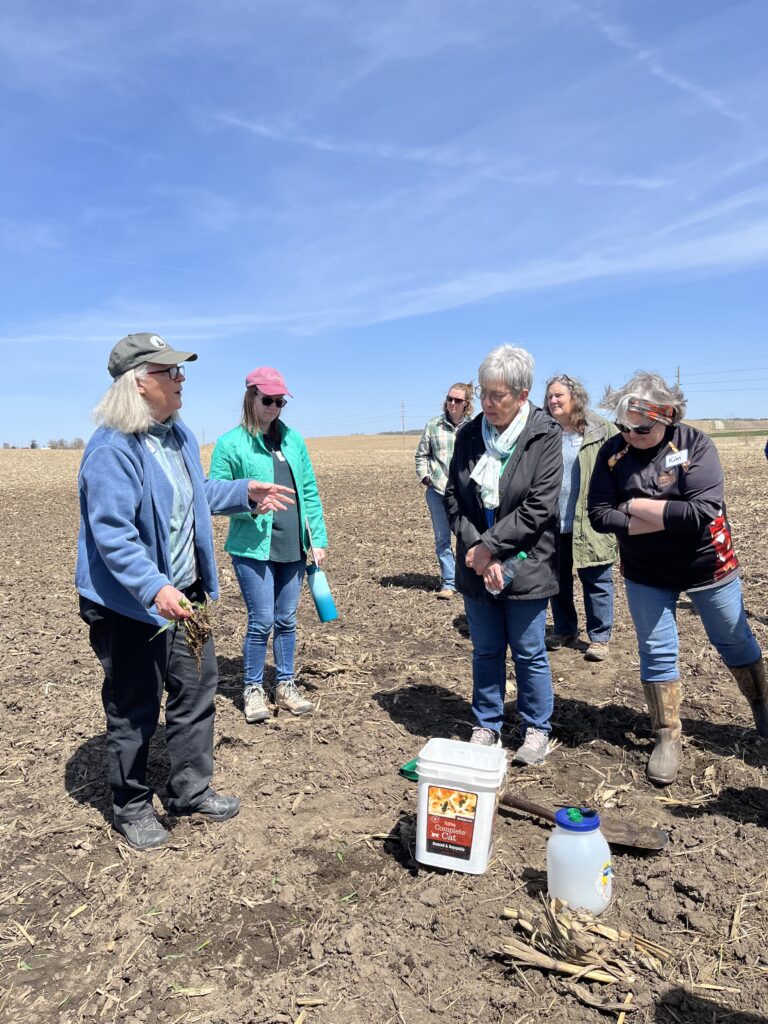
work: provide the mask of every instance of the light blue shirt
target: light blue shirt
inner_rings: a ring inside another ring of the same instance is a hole
[[[193,584],[198,575],[195,553],[193,496],[192,483],[177,441],[174,435],[169,422],[163,423],[153,422],[148,431],[147,444],[174,489],[170,525],[170,549],[173,586],[181,590]]]
[[[582,434],[564,431],[562,435],[563,477],[562,486],[559,498],[560,529],[562,533],[572,533],[576,506],[580,483],[580,473],[578,461],[578,456],[582,441]]]

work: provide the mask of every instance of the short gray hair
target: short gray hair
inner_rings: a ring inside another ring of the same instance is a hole
[[[620,422],[625,421],[629,403],[632,399],[640,399],[661,406],[671,406],[673,411],[671,422],[679,422],[685,415],[687,402],[679,385],[670,386],[660,375],[644,371],[638,371],[624,386],[616,389],[607,387],[600,403],[601,407],[613,412],[616,420]]]
[[[487,355],[481,364],[478,371],[478,379],[481,387],[486,388],[500,380],[518,397],[523,389],[531,390],[533,382],[534,359],[527,350],[506,344],[496,348]]]
[[[107,427],[126,434],[143,433],[147,431],[153,419],[150,409],[137,387],[137,381],[147,375],[147,363],[142,363],[118,377],[92,411],[92,418],[97,425]]]

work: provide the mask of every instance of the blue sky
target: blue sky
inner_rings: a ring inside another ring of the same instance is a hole
[[[538,383],[557,370],[581,377],[596,400],[606,383],[620,384],[638,367],[681,376],[692,416],[768,416],[768,355],[766,343],[768,236],[768,70],[764,57],[768,12],[765,3],[721,0],[483,0],[178,0],[174,1],[5,0],[0,11],[2,324],[0,328],[0,443],[89,435],[89,411],[107,387],[106,361],[111,345],[128,331],[150,330],[201,356],[188,374],[183,417],[208,442],[237,421],[245,373],[261,363],[281,368],[294,395],[285,419],[308,436],[399,429],[404,404],[407,428],[417,427],[436,412],[450,383],[473,376],[486,351],[503,342],[522,344],[536,357]]]

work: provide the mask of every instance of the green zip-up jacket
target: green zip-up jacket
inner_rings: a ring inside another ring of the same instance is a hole
[[[315,476],[304,440],[296,431],[277,421],[281,436],[281,451],[291,469],[295,483],[304,550],[310,549],[306,525],[308,519],[313,546],[326,549],[328,542],[327,533]],[[239,425],[219,438],[214,449],[209,476],[221,480],[252,479],[264,482],[274,482],[273,457],[265,445],[261,434],[252,435]],[[262,514],[239,513],[231,516],[225,550],[232,555],[268,561],[270,552],[273,514],[269,512]]]
[[[614,535],[596,532],[590,524],[587,511],[587,501],[590,482],[599,451],[606,441],[617,434],[616,426],[589,410],[586,413],[586,424],[581,446],[578,454],[579,476],[579,489],[574,516],[573,531],[573,560],[575,568],[584,568],[612,563],[616,560],[618,553],[618,543]]]

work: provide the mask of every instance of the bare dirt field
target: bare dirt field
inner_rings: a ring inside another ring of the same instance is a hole
[[[468,739],[470,728],[470,647],[460,601],[439,603],[431,530],[411,458],[416,439],[384,438],[329,439],[310,444],[330,527],[329,575],[342,619],[321,626],[306,592],[301,600],[298,660],[301,679],[320,709],[309,721],[277,717],[258,727],[243,721],[241,645],[246,613],[222,544],[227,522],[217,522],[222,598],[213,614],[221,678],[217,700],[216,787],[242,797],[241,815],[225,824],[170,818],[172,845],[153,855],[138,855],[117,841],[109,825],[99,670],[79,619],[72,579],[77,528],[76,451],[0,451],[2,746],[0,750],[0,1021],[285,1024],[521,1024],[618,1020],[620,1024],[756,1024],[768,1022],[768,745],[755,741],[747,706],[710,647],[686,599],[679,606],[684,678],[684,769],[677,785],[657,791],[643,777],[650,735],[639,683],[636,649],[620,583],[612,658],[602,665],[585,663],[582,650],[566,649],[551,655],[556,685],[555,734],[561,743],[541,769],[510,769],[511,789],[542,804],[591,804],[625,819],[666,828],[671,841],[660,855],[614,851],[614,902],[601,922],[666,947],[669,957],[644,955],[642,943],[604,941],[604,961],[621,956],[619,980],[606,984],[512,963],[502,947],[526,935],[501,915],[506,906],[530,917],[541,911],[548,826],[515,811],[498,814],[492,863],[482,877],[424,869],[413,860],[417,787],[397,773],[432,735]],[[722,441],[729,507],[752,625],[763,647],[768,647],[768,470],[759,438]],[[162,802],[166,767],[162,727],[153,746],[151,774]]]

